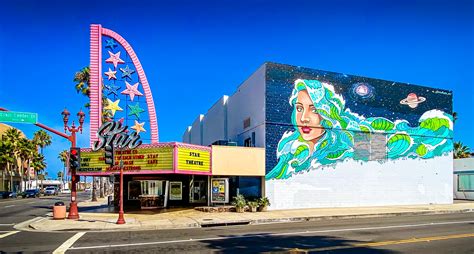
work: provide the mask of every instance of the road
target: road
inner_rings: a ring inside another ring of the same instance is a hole
[[[32,232],[19,232],[14,230],[11,224],[42,215],[50,211],[48,207],[58,200],[65,200],[67,197],[37,199],[34,204],[32,199],[9,202],[0,202],[0,215],[2,226],[0,234],[0,252],[40,252],[67,251],[67,253],[101,253],[105,252],[130,253],[183,253],[222,252],[231,253],[286,252],[297,249],[302,252],[329,253],[474,253],[474,213],[438,215],[404,216],[381,218],[351,219],[269,224],[169,230],[115,232],[54,232],[50,233]]]
[[[66,234],[46,234],[54,237],[43,237],[44,233],[28,232],[20,232],[15,229],[13,225],[42,216],[52,211],[52,207],[57,201],[62,201],[66,204],[69,204],[70,194],[61,194],[57,196],[51,196],[36,198],[0,199],[0,253],[7,252],[50,252],[58,247],[62,243],[75,234],[72,233]],[[81,192],[77,194],[79,200],[84,200],[88,198],[90,194]]]

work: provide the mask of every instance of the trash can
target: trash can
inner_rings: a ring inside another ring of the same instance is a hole
[[[57,202],[54,204],[53,211],[53,219],[56,220],[61,220],[66,218],[66,207],[64,203],[62,202]]]

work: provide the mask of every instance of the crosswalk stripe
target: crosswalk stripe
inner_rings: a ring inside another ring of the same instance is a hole
[[[54,250],[53,254],[62,254],[66,252],[77,240],[83,236],[86,232],[80,232],[78,233],[77,233],[73,236],[67,240],[60,246],[55,250]]]
[[[4,238],[11,235],[18,233],[20,231],[10,231],[10,232],[2,234],[0,234],[0,239]]]

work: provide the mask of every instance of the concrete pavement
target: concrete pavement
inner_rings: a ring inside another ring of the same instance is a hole
[[[458,202],[448,205],[420,205],[398,206],[368,207],[342,208],[326,208],[270,211],[253,213],[249,212],[241,213],[232,212],[214,213],[207,213],[189,209],[170,211],[158,213],[148,212],[144,214],[140,212],[125,214],[126,224],[122,225],[115,224],[119,214],[108,212],[101,212],[107,203],[106,199],[101,199],[96,202],[87,201],[79,203],[79,208],[86,211],[80,212],[80,220],[52,220],[52,213],[44,217],[39,217],[24,223],[20,223],[14,227],[18,230],[47,232],[56,231],[114,231],[125,230],[129,231],[142,230],[152,230],[194,228],[209,226],[243,224],[259,224],[298,221],[309,221],[331,219],[383,217],[406,215],[440,214],[457,213],[467,213],[474,212],[474,202]]]

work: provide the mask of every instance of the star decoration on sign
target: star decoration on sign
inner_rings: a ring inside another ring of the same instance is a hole
[[[140,107],[138,102],[134,105],[128,105],[128,106],[130,109],[130,113],[128,114],[129,116],[134,115],[138,118],[140,118],[140,113],[145,112],[145,110],[141,108]]]
[[[116,72],[118,71],[112,71],[109,67],[109,69],[106,73],[105,71],[105,75],[109,76],[108,77],[108,80],[113,79],[117,80],[115,79],[117,79],[116,76]]]
[[[135,70],[129,68],[128,64],[125,68],[120,68],[120,69],[122,72],[122,79],[125,78],[129,79],[130,80],[132,79],[131,75],[136,72],[135,71]]]
[[[131,101],[133,101],[135,96],[141,96],[143,95],[139,90],[138,92],[138,87],[139,83],[137,82],[136,84],[132,85],[130,85],[126,80],[125,83],[127,88],[120,93],[122,94],[126,94],[130,96]]]
[[[145,123],[146,122],[140,123],[139,122],[135,120],[135,122],[134,126],[131,127],[132,130],[133,128],[136,132],[138,134],[143,131],[143,132],[147,132],[146,131],[143,127]]]
[[[109,51],[108,52],[110,56],[105,62],[108,63],[113,63],[114,67],[117,68],[117,65],[125,63],[121,58],[120,60],[120,51],[116,53],[115,54]]]
[[[114,116],[116,111],[123,111],[123,109],[118,106],[120,105],[118,105],[120,101],[121,100],[117,100],[113,102],[109,99],[107,98],[108,105],[105,107],[104,108],[104,109],[109,110],[111,111],[112,115],[113,116]]]
[[[106,40],[106,44],[105,48],[109,47],[109,48],[113,50],[117,45],[114,40],[115,39],[109,39],[111,40]]]
[[[104,85],[106,91],[107,89],[108,93],[107,95],[114,94],[116,96],[118,96],[117,91],[118,93],[118,89],[120,89],[120,86],[116,86],[112,84],[110,85]]]

